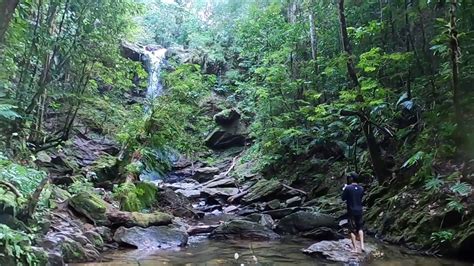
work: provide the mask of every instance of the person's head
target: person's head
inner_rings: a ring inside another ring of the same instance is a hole
[[[347,184],[356,183],[360,182],[359,181],[359,175],[357,174],[358,173],[352,172],[347,175]]]

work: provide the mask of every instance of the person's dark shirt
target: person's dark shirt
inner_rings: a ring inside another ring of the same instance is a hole
[[[352,215],[361,215],[363,207],[362,206],[362,198],[364,194],[364,191],[362,187],[356,184],[350,184],[352,185],[347,185],[343,191],[342,196],[342,201],[346,201],[348,213]]]

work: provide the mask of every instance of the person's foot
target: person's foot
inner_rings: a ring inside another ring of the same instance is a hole
[[[357,249],[358,248],[352,248],[351,251],[351,253],[359,253]]]

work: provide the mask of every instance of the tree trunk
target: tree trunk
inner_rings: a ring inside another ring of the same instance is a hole
[[[317,74],[319,72],[317,60],[317,38],[315,26],[314,17],[313,11],[312,11],[310,7],[309,13],[310,33],[311,51],[312,59],[314,62],[315,74]]]
[[[14,13],[17,6],[19,2],[19,0],[0,0],[0,44],[4,43],[5,34],[7,30]]]
[[[409,0],[405,0],[405,16],[406,38],[405,42],[406,48],[406,53],[410,52],[410,27],[408,9],[410,4],[411,4]],[[408,69],[406,85],[406,90],[408,98],[410,99],[412,98],[411,87],[411,66],[409,66]]]
[[[380,183],[384,181],[390,176],[390,172],[387,168],[384,160],[382,156],[381,150],[379,144],[378,144],[374,135],[373,128],[368,119],[362,121],[362,127],[367,143],[369,153],[374,170],[376,176]]]
[[[452,75],[451,82],[453,93],[453,104],[455,116],[455,121],[457,124],[457,134],[456,138],[457,146],[461,148],[465,140],[464,136],[465,132],[463,125],[463,115],[461,99],[461,95],[459,85],[459,73],[460,49],[458,39],[458,34],[457,30],[456,21],[457,0],[450,0],[450,21],[449,30],[450,50],[450,54],[452,70]]]
[[[356,72],[353,59],[352,49],[350,44],[348,35],[347,31],[347,27],[345,15],[344,10],[344,0],[339,0],[339,6],[338,4],[339,12],[340,30],[343,48],[345,52],[346,52],[348,57],[347,64],[348,74],[352,82],[354,87],[358,88],[360,94],[360,86]]]

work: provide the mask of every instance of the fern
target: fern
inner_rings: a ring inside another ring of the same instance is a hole
[[[422,151],[419,151],[416,153],[406,161],[405,162],[402,166],[402,168],[405,168],[410,167],[414,165],[418,162],[423,160],[424,159],[426,154]]]
[[[447,203],[448,210],[454,210],[460,213],[462,213],[464,209],[464,205],[457,199],[455,197],[451,197],[449,200],[448,205]]]
[[[427,180],[424,186],[425,189],[429,191],[435,191],[433,192],[439,191],[442,186],[444,183],[445,182],[437,177],[434,177]]]
[[[457,183],[451,186],[450,189],[453,193],[458,194],[461,196],[468,196],[471,192],[472,188],[471,185],[468,184],[464,182],[457,182]]]
[[[0,118],[2,118],[8,120],[13,120],[17,118],[21,118],[21,116],[15,111],[13,110],[17,108],[17,107],[13,105],[7,104],[0,104]]]

